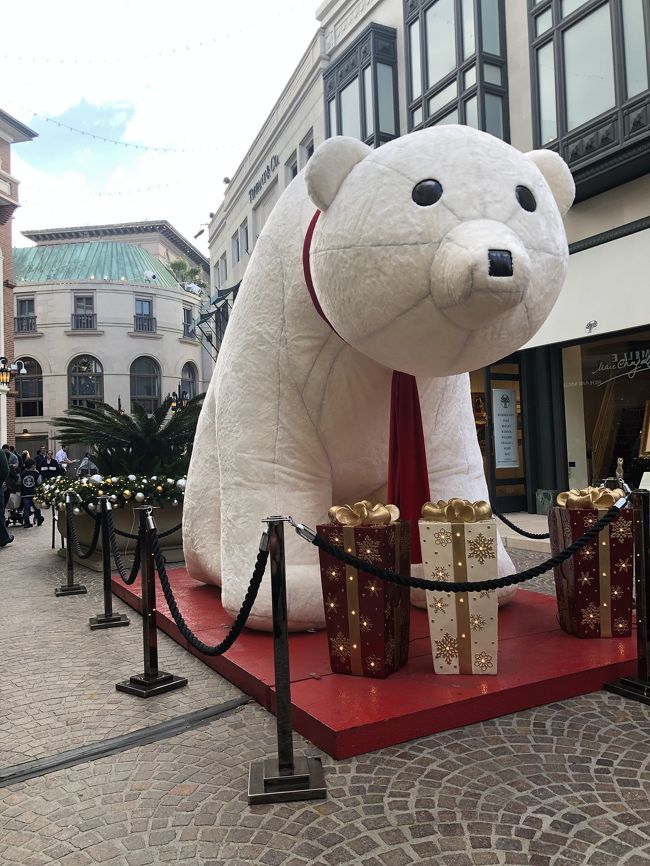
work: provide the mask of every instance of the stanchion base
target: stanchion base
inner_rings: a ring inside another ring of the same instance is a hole
[[[280,777],[277,759],[269,759],[252,762],[250,766],[248,796],[248,804],[261,804],[326,798],[327,792],[321,759],[317,757],[300,757],[294,758],[294,774]]]
[[[133,676],[128,680],[116,684],[116,690],[124,692],[145,698],[155,695],[161,694],[187,685],[187,678],[179,677],[160,670],[155,677],[147,677],[144,673]]]
[[[617,682],[604,684],[605,690],[619,695],[628,698],[650,705],[650,682],[648,681],[627,678],[623,678]]]
[[[55,596],[60,597],[70,595],[85,594],[87,593],[87,589],[85,585],[75,584],[70,585],[63,585],[55,589]]]
[[[89,619],[89,628],[92,630],[103,629],[122,626],[127,626],[131,624],[126,614],[121,614],[115,613],[110,615],[99,614]]]

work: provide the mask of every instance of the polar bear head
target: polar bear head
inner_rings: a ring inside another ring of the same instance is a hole
[[[572,204],[575,188],[569,169],[558,155],[545,149],[524,154],[499,139],[468,127],[445,125],[412,133],[373,150],[354,138],[334,137],[319,146],[305,170],[306,189],[314,205],[322,211],[312,239],[310,262],[315,291],[325,316],[339,335],[358,350],[387,367],[414,375],[443,376],[480,368],[517,350],[535,334],[555,304],[567,271],[568,249],[562,218]]]

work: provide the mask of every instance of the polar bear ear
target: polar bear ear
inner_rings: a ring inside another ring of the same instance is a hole
[[[566,214],[572,205],[575,195],[575,184],[569,168],[565,161],[555,152],[545,149],[531,151],[526,156],[533,161],[544,177],[550,188],[562,216]]]
[[[352,169],[371,152],[371,148],[367,145],[355,138],[340,136],[335,136],[323,142],[316,150],[307,165],[305,172],[305,181],[310,199],[320,210],[324,211],[330,206],[343,182]]]

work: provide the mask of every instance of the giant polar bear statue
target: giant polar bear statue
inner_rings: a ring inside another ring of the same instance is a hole
[[[183,535],[187,568],[195,579],[222,585],[222,606],[234,616],[239,610],[253,571],[264,516],[283,513],[312,526],[325,520],[330,505],[362,500],[385,501],[391,378],[393,369],[416,376],[420,394],[431,498],[488,499],[472,410],[468,371],[488,365],[520,348],[536,333],[554,305],[566,274],[569,254],[562,219],[574,199],[574,185],[568,166],[548,149],[524,154],[496,138],[468,127],[446,125],[408,134],[374,150],[355,139],[337,136],[324,142],[279,200],[258,239],[238,295],[199,420],[185,494]],[[286,533],[288,611],[291,630],[323,627],[324,618],[317,550],[291,532]],[[272,629],[269,569],[247,624],[262,631]],[[316,209],[321,210],[307,254],[316,295],[326,321],[317,311],[306,286],[302,260],[305,238]],[[511,573],[512,563],[500,544],[499,573]]]

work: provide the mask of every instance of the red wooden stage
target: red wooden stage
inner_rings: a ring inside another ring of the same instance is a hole
[[[557,622],[555,598],[519,589],[514,601],[499,613],[499,673],[495,676],[434,675],[426,611],[412,608],[409,664],[384,681],[334,674],[330,671],[326,632],[290,635],[289,639],[293,728],[335,759],[343,759],[444,730],[451,729],[600,689],[606,683],[636,673],[636,638],[578,639],[562,632]],[[269,634],[245,630],[226,655],[207,658],[189,646],[176,627],[158,585],[157,623],[168,635],[270,711],[274,710],[274,672],[272,639]],[[169,578],[181,613],[193,632],[210,646],[222,640],[232,620],[221,608],[219,588],[195,583],[184,569],[169,569]],[[113,577],[113,592],[138,611],[140,606],[140,580],[130,587]]]

